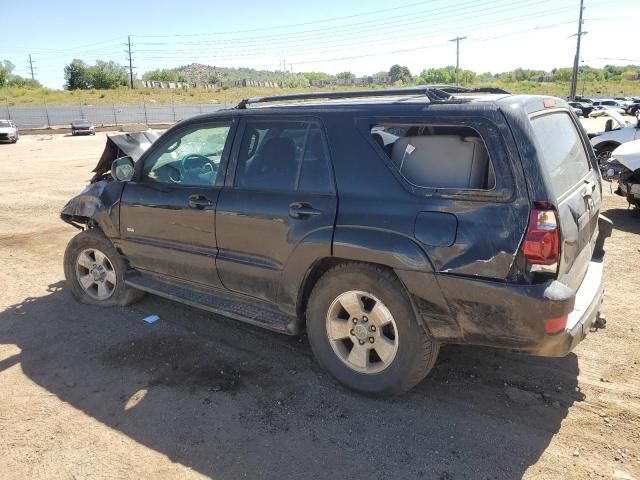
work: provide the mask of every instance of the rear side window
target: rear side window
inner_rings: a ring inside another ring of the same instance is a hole
[[[373,139],[387,156],[398,171],[408,182],[419,187],[468,189],[475,190],[492,190],[495,186],[495,173],[485,144],[479,133],[471,127],[416,124],[376,124],[371,126],[370,132]]]
[[[261,121],[247,121],[239,151],[235,185],[242,188],[287,191],[302,191],[314,193],[331,193],[333,188],[327,152],[321,129],[317,123],[304,121],[284,122],[259,120]]]
[[[533,117],[531,121],[537,139],[539,156],[543,162],[552,185],[555,196],[559,197],[584,178],[591,168],[582,140],[570,116],[564,111]]]

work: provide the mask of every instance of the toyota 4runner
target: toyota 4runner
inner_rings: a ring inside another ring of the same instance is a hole
[[[473,91],[448,87],[422,87],[402,90],[306,94],[245,100],[234,109],[193,117],[170,128],[136,160],[124,156],[98,172],[87,188],[64,207],[61,218],[82,230],[69,242],[63,262],[68,287],[78,301],[102,305],[128,305],[148,292],[292,336],[306,330],[316,360],[343,384],[365,393],[394,394],[409,390],[433,368],[441,343],[482,345],[546,356],[565,356],[598,323],[603,291],[603,246],[613,224],[599,213],[602,189],[597,162],[587,136],[566,102],[558,98]]]

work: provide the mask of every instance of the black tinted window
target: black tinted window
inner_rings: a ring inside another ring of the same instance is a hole
[[[531,122],[538,142],[538,153],[545,166],[556,196],[561,196],[584,178],[591,168],[582,140],[573,122],[568,114],[561,112],[534,117]]]
[[[264,190],[305,191],[323,193],[332,191],[332,185],[325,145],[319,126],[312,122],[284,122],[250,121],[246,123],[238,157],[238,164],[235,183],[238,187]]]

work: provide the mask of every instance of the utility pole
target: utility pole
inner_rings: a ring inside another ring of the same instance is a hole
[[[128,44],[127,42],[128,48],[128,57],[130,72],[130,88],[132,89],[134,88],[133,83],[133,69],[132,62],[131,41],[131,37],[129,34],[128,39]]]
[[[455,78],[455,82],[457,86],[459,83],[459,44],[461,40],[467,39],[467,37],[466,36],[462,37],[459,36],[455,38],[450,40],[452,42],[456,42],[456,63]]]
[[[29,67],[31,75],[31,79],[34,80],[35,80],[33,64],[32,57],[30,53],[29,56]]]
[[[577,34],[571,36],[577,36],[576,54],[574,60],[572,76],[569,98],[572,100],[575,100],[577,85],[579,62],[580,55],[581,37],[587,33],[582,31],[584,3],[584,0],[580,0],[580,4],[579,21],[578,30]]]

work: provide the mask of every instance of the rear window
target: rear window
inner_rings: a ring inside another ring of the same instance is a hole
[[[534,117],[531,122],[536,135],[538,144],[538,153],[547,171],[547,175],[550,179],[555,196],[559,197],[584,178],[591,168],[583,143],[575,126],[569,115],[563,111]]]
[[[495,186],[495,173],[484,142],[479,133],[471,127],[418,124],[381,124],[372,124],[370,132],[373,139],[403,177],[412,184],[419,187],[482,190],[492,190]]]

